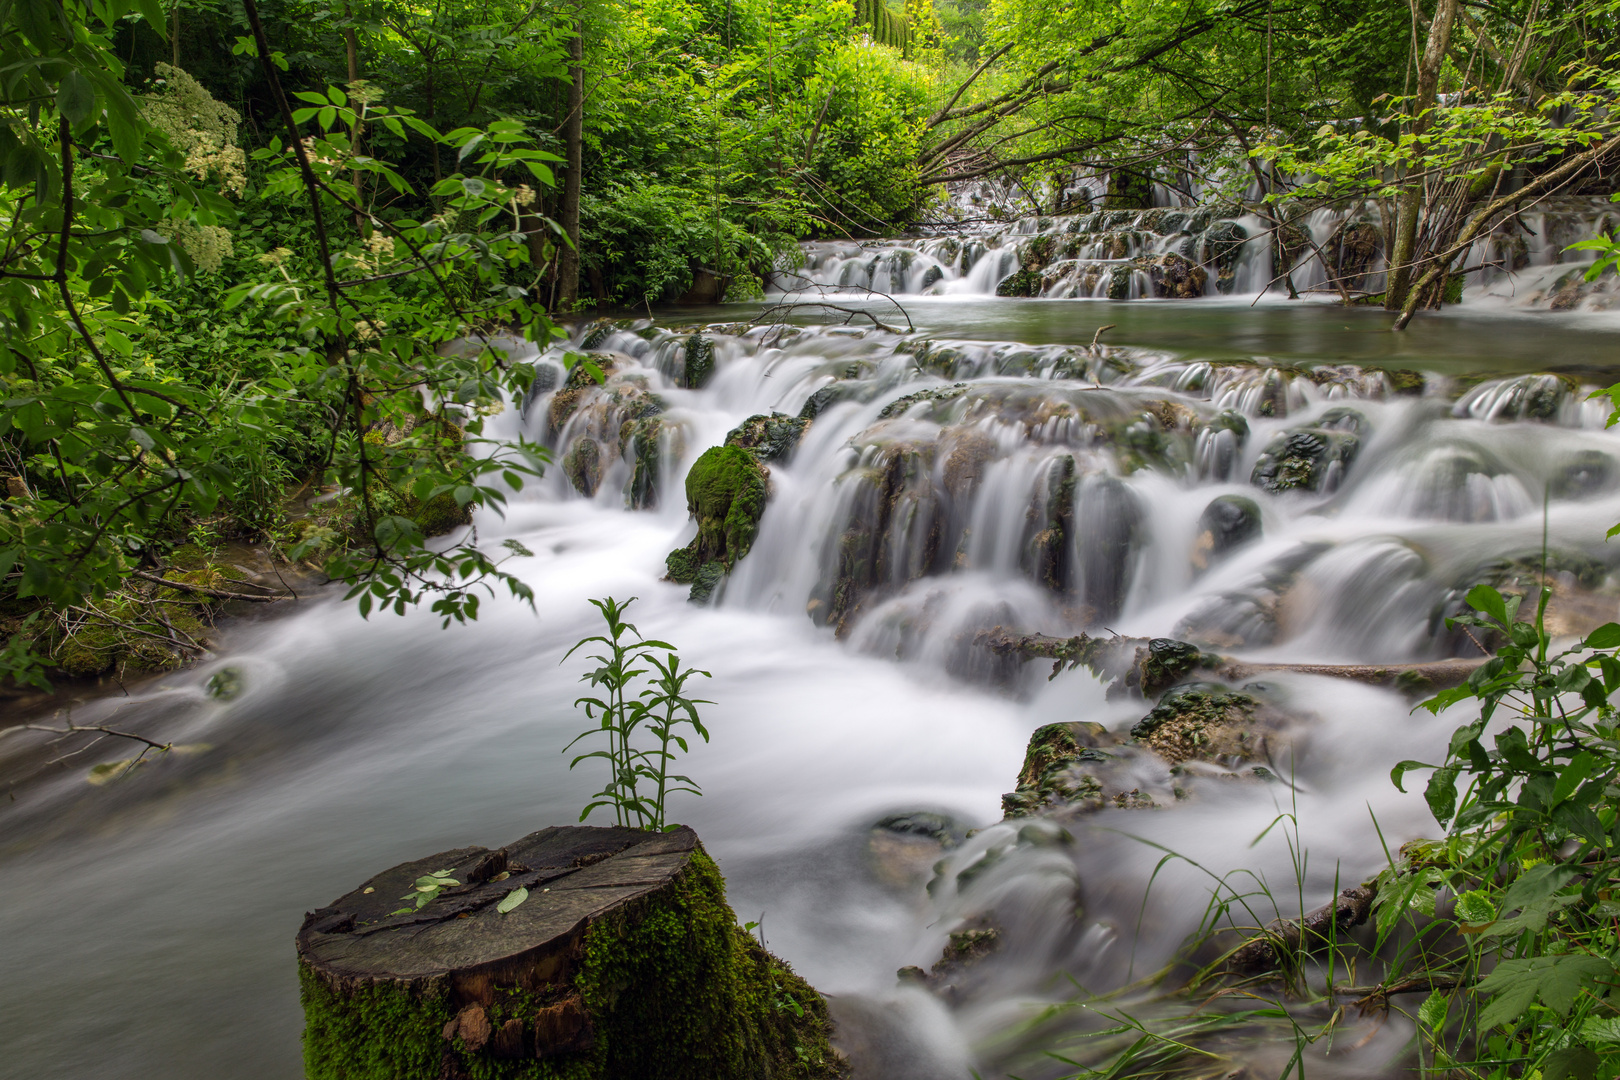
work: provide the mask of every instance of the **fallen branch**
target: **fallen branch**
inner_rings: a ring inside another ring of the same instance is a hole
[[[131,572],[131,576],[152,582],[174,590],[200,595],[222,600],[233,600],[257,603],[272,603],[284,598],[279,595],[263,596],[208,588],[171,580],[148,572],[136,570]]]
[[[69,724],[63,727],[53,727],[41,724],[23,724],[0,729],[0,738],[18,731],[40,731],[64,736],[83,733],[96,733],[103,737],[116,737],[129,739],[143,744],[150,750],[167,751],[172,748],[173,743],[159,743],[140,735],[103,726],[93,726]]]
[[[1302,950],[1330,944],[1340,935],[1366,922],[1377,892],[1376,885],[1368,884],[1346,889],[1332,902],[1293,920],[1274,920],[1257,936],[1231,953],[1227,959],[1227,968],[1238,973],[1254,973],[1281,968]]]

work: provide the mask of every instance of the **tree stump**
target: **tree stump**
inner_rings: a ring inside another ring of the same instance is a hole
[[[309,1080],[485,1080],[518,1077],[546,1080],[714,1080],[837,1076],[840,1068],[827,1040],[829,1025],[823,998],[735,923],[719,872],[688,827],[666,833],[581,826],[543,829],[499,850],[472,847],[443,852],[384,871],[329,906],[308,914],[296,939],[305,1016],[304,1055]],[[419,910],[406,897],[420,877],[447,870],[456,882]],[[503,913],[498,908],[521,887],[528,899]]]

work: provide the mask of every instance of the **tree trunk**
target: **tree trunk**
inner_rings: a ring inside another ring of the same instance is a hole
[[[1389,247],[1385,302],[1385,310],[1398,311],[1403,308],[1412,278],[1418,226],[1424,203],[1424,185],[1421,179],[1407,184],[1398,198],[1393,240]],[[1423,55],[1420,60],[1411,134],[1422,136],[1430,125],[1430,112],[1436,104],[1439,76],[1449,45],[1453,25],[1458,8],[1458,0],[1437,0]],[[1413,160],[1408,170],[1408,176],[1422,171],[1421,155]]]
[[[573,309],[578,298],[580,222],[580,199],[583,147],[582,140],[583,87],[584,81],[582,24],[569,43],[570,71],[564,132],[566,158],[560,220],[568,241],[559,252],[559,276],[558,307],[563,310]]]
[[[171,65],[176,68],[180,68],[180,38],[181,16],[181,0],[174,0],[171,19]]]
[[[746,1079],[808,1075],[794,1049],[832,1064],[824,1000],[737,925],[718,872],[689,827],[667,833],[573,826],[541,830],[501,849],[461,848],[396,866],[306,918],[296,940],[305,1017],[305,1071],[312,1080],[382,1076],[454,1079],[566,1075],[581,1080]],[[421,877],[445,870],[455,883],[419,909],[406,899]],[[802,1016],[778,1004],[783,995],[793,997]],[[528,896],[502,913],[519,888]]]
[[[348,84],[352,93],[360,79],[357,33],[352,23],[343,29],[347,66]],[[354,223],[357,234],[365,235],[364,216],[361,209],[365,205],[362,174],[354,169],[351,173],[351,181],[355,190],[354,204],[357,208],[354,213]],[[350,135],[351,153],[359,153],[362,130],[358,117],[351,126]],[[352,5],[345,4],[345,17],[352,20]],[[357,116],[360,110],[355,104]]]

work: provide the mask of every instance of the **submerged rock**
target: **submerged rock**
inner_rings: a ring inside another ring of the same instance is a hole
[[[769,493],[768,471],[747,451],[735,446],[719,446],[705,451],[692,466],[685,481],[689,512],[698,521],[698,533],[687,547],[671,552],[667,560],[668,581],[692,585],[691,600],[706,601],[719,580],[747,555],[757,533]]]
[[[1260,537],[1262,530],[1260,507],[1252,500],[1241,495],[1221,495],[1210,502],[1201,515],[1191,558],[1194,569],[1201,573],[1233,551]]]
[[[1365,417],[1356,410],[1341,407],[1328,410],[1313,424],[1278,433],[1262,452],[1251,474],[1251,482],[1257,487],[1276,493],[1294,490],[1329,492],[1336,490],[1360,449],[1360,436],[1367,426]]]

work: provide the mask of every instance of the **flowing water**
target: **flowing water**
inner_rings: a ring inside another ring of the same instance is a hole
[[[1000,795],[1012,790],[1031,731],[1050,721],[1089,720],[1123,732],[1147,710],[1079,669],[1047,681],[1045,663],[1020,669],[972,644],[979,629],[1175,635],[1253,660],[1387,663],[1467,654],[1442,623],[1474,580],[1510,580],[1541,548],[1544,500],[1566,630],[1620,615],[1606,527],[1620,519],[1620,442],[1584,389],[1612,380],[1614,329],[1587,315],[1422,318],[1401,338],[1368,311],[1210,301],[1124,304],[945,298],[909,304],[916,334],[842,328],[710,328],[715,373],[702,389],[682,389],[691,333],[644,326],[590,334],[611,379],[560,407],[558,353],[538,357],[540,393],[491,422],[570,451],[594,441],[593,481],[575,486],[560,466],[476,526],[484,544],[515,538],[533,553],[509,564],[535,589],[538,611],[496,599],[474,625],[443,630],[426,612],[364,620],[332,596],[310,596],[272,617],[230,625],[209,664],[82,705],[73,716],[184,745],[108,784],[89,783],[91,765],[130,752],[114,744],[46,765],[43,748],[12,739],[0,850],[0,1074],[19,1077],[288,1078],[301,1074],[293,938],[302,916],[392,863],[464,844],[496,845],[575,815],[600,778],[566,768],[581,663],[562,654],[595,626],[589,597],[637,596],[633,621],[714,674],[704,715],[714,738],[682,764],[706,792],[674,804],[719,861],[741,919],[760,919],[771,947],[830,996],[860,1077],[1063,1076],[1044,1050],[1067,1047],[1085,1019],[1038,1022],[1046,1005],[1119,988],[1163,965],[1200,921],[1214,876],[1247,867],[1292,915],[1380,866],[1384,847],[1436,829],[1421,800],[1389,785],[1394,761],[1440,754],[1453,721],[1428,719],[1396,692],[1285,672],[1252,689],[1293,719],[1270,762],[1287,783],[1208,775],[1162,806],[1003,822]],[[749,415],[814,413],[795,454],[770,463],[773,494],[756,544],[706,608],[662,578],[665,555],[694,535],[681,490],[685,469]],[[896,980],[897,968],[937,961],[950,933],[989,917],[1001,932],[996,953],[946,995]],[[1320,1064],[1338,1076],[1383,1076],[1400,1062],[1410,1032],[1399,1020],[1352,1020]],[[1198,547],[1201,515],[1216,496],[1254,499],[1263,532],[1212,563]],[[1314,438],[1313,489],[1266,491],[1251,482],[1282,432]],[[1277,1072],[1293,1045],[1259,1040],[1235,1052],[1261,1075]],[[925,813],[938,837],[872,827],[891,815]],[[1164,791],[1167,772],[1139,761],[1141,790]],[[665,322],[747,318],[749,307],[666,318]],[[1146,890],[1166,849],[1197,859],[1166,865]],[[1283,812],[1298,828],[1266,829]]]

